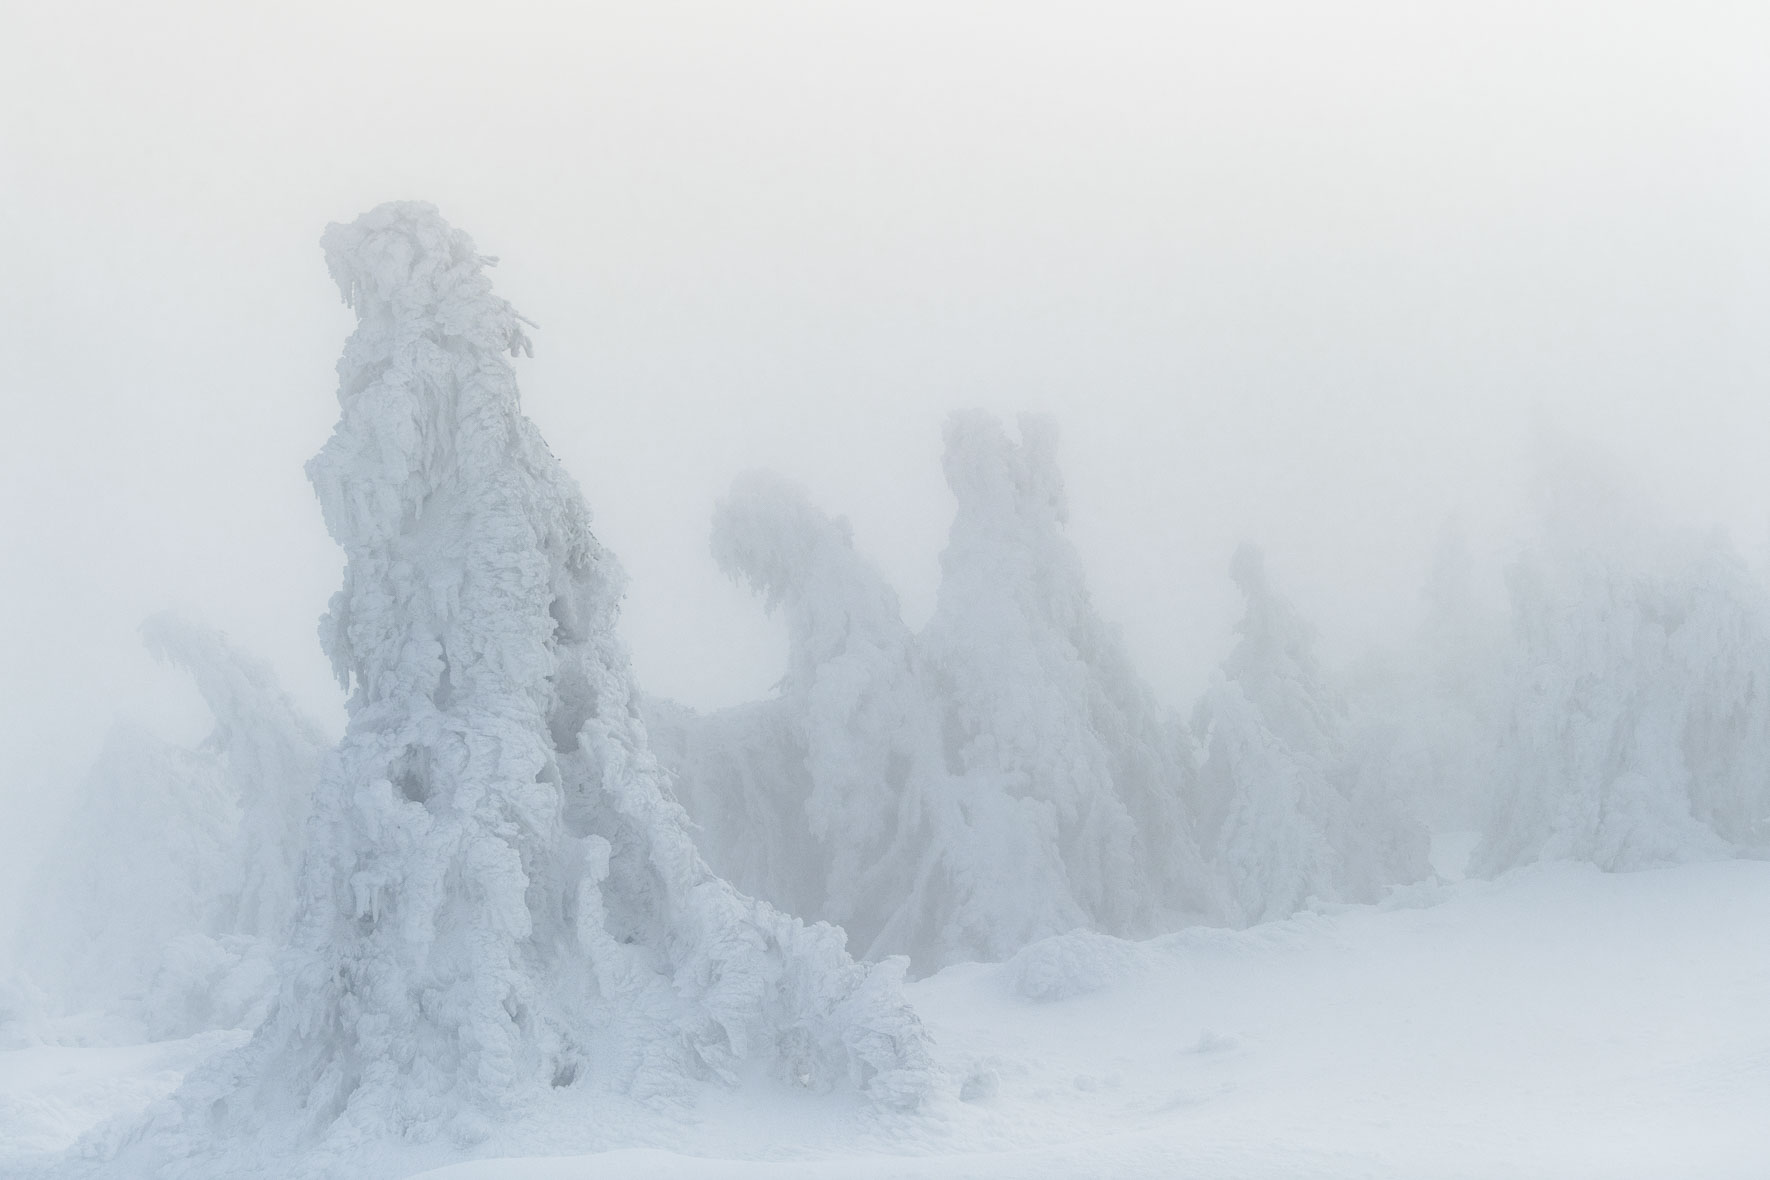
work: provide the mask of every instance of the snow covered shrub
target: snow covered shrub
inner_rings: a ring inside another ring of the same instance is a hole
[[[1351,740],[1349,714],[1341,693],[1327,681],[1314,656],[1312,630],[1270,585],[1260,551],[1245,545],[1235,555],[1230,570],[1247,603],[1237,645],[1214,678],[1194,721],[1206,754],[1201,771],[1201,833],[1228,886],[1232,919],[1245,924],[1289,916],[1311,900],[1374,902],[1389,886],[1421,879],[1428,871],[1429,836],[1405,806],[1404,786],[1385,764],[1371,760],[1384,749]]]
[[[782,1075],[817,1087],[854,1083],[886,1101],[915,1102],[925,1078],[923,1031],[898,992],[898,970],[856,966],[831,927],[805,926],[739,893],[707,869],[650,750],[615,618],[625,575],[593,535],[584,499],[521,410],[511,355],[530,351],[519,316],[492,292],[484,257],[426,203],[391,203],[324,233],[327,266],[359,322],[338,365],[341,420],[308,469],[330,532],[346,553],[344,582],[322,624],[322,641],[350,695],[347,732],[319,778],[289,962],[272,1012],[240,1052],[191,1075],[173,1105],[174,1149],[266,1141],[344,1146],[384,1137],[475,1139],[552,1089],[590,1078],[637,1096],[682,1094],[694,1078],[732,1079],[744,1060],[768,1059]]]
[[[145,622],[143,633],[154,654],[189,671],[215,719],[215,729],[197,749],[186,749],[125,725],[114,728],[83,785],[73,816],[33,890],[43,903],[27,916],[19,955],[48,993],[71,1011],[96,1010],[130,1021],[151,1037],[173,1037],[207,1028],[248,1026],[261,1015],[270,949],[286,938],[293,918],[295,861],[324,740],[281,690],[268,664],[235,650],[218,632],[163,614]]]
[[[1515,679],[1509,721],[1498,750],[1500,792],[1475,856],[1476,868],[1487,873],[1542,859],[1582,859],[1614,871],[1770,848],[1770,596],[1721,540],[1681,536],[1627,505],[1629,496],[1598,476],[1563,473],[1544,496],[1542,537],[1509,570],[1513,614]]]

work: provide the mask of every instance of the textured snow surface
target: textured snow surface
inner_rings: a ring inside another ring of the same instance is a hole
[[[1196,929],[1137,943],[1074,934],[1030,947],[1008,964],[955,966],[908,989],[935,1039],[939,1086],[921,1113],[882,1113],[844,1096],[805,1094],[760,1077],[738,1091],[703,1085],[693,1108],[664,1111],[585,1092],[544,1105],[470,1162],[430,1159],[432,1180],[576,1180],[593,1177],[962,1177],[1439,1178],[1742,1178],[1770,1175],[1770,938],[1770,863],[1733,860],[1615,875],[1577,864],[1535,865],[1493,880],[1423,888],[1388,905],[1312,913],[1242,931]],[[164,1092],[178,1069],[215,1046],[199,1040],[127,1049],[15,1049],[0,1056],[0,1174],[64,1174],[52,1154],[84,1126]],[[362,1163],[352,1176],[400,1175],[426,1166],[414,1157]],[[1467,841],[1447,841],[1446,867]]]

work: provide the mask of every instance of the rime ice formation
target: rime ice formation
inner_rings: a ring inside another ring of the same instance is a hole
[[[354,1144],[380,1139],[478,1138],[551,1088],[589,1079],[639,1097],[680,1095],[692,1078],[731,1078],[744,1060],[768,1059],[782,1076],[816,1087],[854,1082],[886,1101],[913,1102],[923,1082],[924,1036],[896,987],[901,964],[864,968],[845,955],[840,931],[793,921],[715,878],[697,853],[638,719],[627,655],[613,631],[624,575],[593,535],[583,497],[520,409],[511,354],[529,351],[518,314],[492,291],[484,258],[428,204],[394,202],[324,233],[327,266],[359,321],[339,363],[341,420],[308,471],[347,569],[320,630],[337,675],[350,689],[348,730],[319,782],[288,967],[274,1008],[248,1046],[188,1081],[174,1104],[186,1141]]]
[[[1614,870],[1770,850],[1770,601],[1763,587],[1722,541],[1677,536],[1639,511],[1626,519],[1613,508],[1628,497],[1589,476],[1567,476],[1544,497],[1542,536],[1509,570],[1514,632],[1508,722],[1498,744],[1495,801],[1473,863],[1486,874],[1540,859],[1581,859]]]
[[[936,615],[922,636],[911,635],[886,580],[854,550],[846,522],[827,518],[778,476],[742,478],[716,510],[712,545],[717,562],[787,617],[790,661],[778,697],[702,718],[666,703],[653,704],[683,798],[736,878],[805,913],[840,921],[868,954],[908,953],[922,971],[969,959],[1000,959],[1041,938],[1084,926],[1140,934],[1215,913],[1215,894],[1191,835],[1184,797],[1191,769],[1176,729],[1162,720],[1110,629],[1093,613],[1075,551],[1062,535],[1062,492],[1048,424],[1027,418],[1017,444],[988,416],[964,413],[947,426],[947,473],[959,501]]]
[[[287,937],[293,913],[295,859],[324,740],[279,687],[268,665],[233,648],[221,634],[170,615],[149,618],[142,629],[150,651],[191,674],[216,722],[202,746],[189,750],[127,726],[114,727],[86,780],[72,820],[33,890],[43,899],[23,934],[20,961],[28,963],[42,986],[70,1012],[95,1011],[112,1020],[116,1035],[180,1036],[206,1028],[248,1027],[260,1017],[270,989],[272,951]]]
[[[1359,756],[1365,752],[1350,742],[1347,707],[1314,660],[1312,631],[1269,583],[1260,551],[1244,545],[1233,558],[1231,573],[1248,604],[1237,645],[1212,683],[1196,722],[1204,748],[1202,831],[1228,885],[1233,919],[1250,923],[1288,916],[1313,898],[1329,901],[1374,901],[1391,885],[1420,879],[1428,873],[1428,832],[1404,811],[1397,782]]]

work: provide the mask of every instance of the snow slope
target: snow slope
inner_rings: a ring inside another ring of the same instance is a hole
[[[1079,933],[1035,943],[1004,964],[956,966],[908,988],[935,1041],[943,1083],[923,1114],[871,1111],[851,1096],[790,1092],[762,1075],[735,1092],[706,1088],[692,1116],[615,1105],[539,1111],[525,1128],[491,1146],[505,1155],[425,1171],[428,1180],[576,1180],[589,1177],[1313,1177],[1763,1177],[1770,1163],[1770,863],[1732,860],[1616,875],[1578,864],[1535,865],[1494,880],[1419,887],[1384,904],[1308,914],[1242,931],[1192,929],[1139,944]],[[150,1052],[33,1048],[0,1054],[0,1175],[72,1138],[66,1127],[144,1101],[143,1089],[162,1086],[180,1051],[163,1045]],[[77,1082],[54,1080],[50,1060]],[[1452,860],[1468,841],[1437,850]]]

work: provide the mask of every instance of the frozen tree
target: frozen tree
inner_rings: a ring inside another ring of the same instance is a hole
[[[149,648],[158,658],[189,671],[217,723],[203,748],[223,761],[230,794],[240,806],[237,894],[229,900],[233,910],[229,923],[234,930],[281,942],[286,938],[294,917],[297,873],[315,784],[328,743],[324,735],[283,690],[269,663],[236,650],[221,633],[169,613],[153,616],[142,627]]]
[[[694,1078],[731,1079],[744,1060],[769,1060],[782,1076],[818,1087],[851,1082],[888,1101],[914,1101],[926,1067],[923,1034],[896,987],[901,965],[864,969],[846,956],[839,931],[803,925],[739,893],[707,869],[646,742],[626,653],[614,631],[624,575],[592,534],[585,501],[520,408],[511,355],[530,350],[519,316],[492,291],[485,258],[426,203],[392,203],[327,231],[322,241],[331,273],[359,321],[339,363],[341,420],[309,470],[330,532],[346,553],[344,582],[321,625],[322,641],[350,694],[347,732],[318,784],[288,968],[274,1009],[248,1046],[188,1080],[161,1129],[238,1145],[276,1139],[340,1146],[388,1137],[475,1139],[552,1089],[587,1079],[641,1098],[683,1096]]]
[[[67,828],[34,891],[43,900],[26,927],[20,959],[30,964],[41,985],[69,1011],[95,1010],[123,1024],[114,1035],[176,1036],[204,1028],[248,1026],[261,1016],[270,983],[270,954],[287,938],[293,914],[295,860],[325,739],[280,688],[269,665],[236,649],[217,631],[162,614],[142,626],[150,651],[193,676],[216,727],[198,748],[184,748],[127,725],[114,728],[86,780]]]
[[[728,865],[735,881],[804,914],[843,925],[857,949],[870,948],[903,889],[868,880],[892,841],[911,774],[927,776],[926,725],[911,635],[901,619],[896,595],[874,568],[855,552],[847,524],[819,513],[796,486],[770,473],[753,473],[740,479],[715,508],[711,549],[721,569],[759,592],[769,611],[786,615],[790,660],[777,697],[698,720],[679,740],[681,752],[673,756],[679,793],[707,833],[715,864]]]
[[[1092,609],[1076,553],[1062,533],[1064,510],[1049,425],[1026,418],[1017,444],[987,415],[962,414],[947,426],[947,473],[958,503],[936,615],[922,636],[909,632],[889,584],[854,548],[846,522],[825,516],[793,485],[767,474],[744,477],[716,510],[712,549],[719,564],[785,616],[791,651],[777,697],[705,717],[657,704],[681,794],[734,875],[810,914],[840,922],[867,954],[907,953],[923,971],[968,959],[1000,959],[1039,939],[1083,926],[1136,935],[1216,915],[1219,899],[1193,839],[1186,795],[1193,773],[1188,742],[1157,709],[1112,631]]]
[[[1515,649],[1510,713],[1498,754],[1500,790],[1475,858],[1478,869],[1489,873],[1540,859],[1581,859],[1616,870],[1765,849],[1770,842],[1770,718],[1764,693],[1770,682],[1770,606],[1762,586],[1723,542],[1687,537],[1658,523],[1614,477],[1563,460],[1541,489],[1541,535],[1509,570]]]
[[[944,469],[958,506],[946,549],[936,611],[920,639],[937,700],[943,757],[950,774],[993,782],[997,807],[1038,831],[1049,868],[1039,870],[1039,890],[1021,903],[1039,918],[1024,933],[1056,933],[1078,924],[1078,915],[1102,931],[1133,936],[1214,915],[1219,901],[1197,848],[1188,801],[1194,774],[1189,755],[1132,666],[1118,634],[1094,609],[1077,552],[1064,533],[1068,504],[1055,457],[1055,428],[1047,419],[1023,414],[1017,442],[991,414],[957,413],[947,423]]]
[[[1478,589],[1475,566],[1461,521],[1453,517],[1442,527],[1422,592],[1423,617],[1419,625],[1393,637],[1395,644],[1367,655],[1347,685],[1353,757],[1366,775],[1387,776],[1412,799],[1420,815],[1438,832],[1471,832],[1483,822],[1495,777],[1493,757],[1503,709],[1507,679],[1507,619]]]
[[[1507,666],[1505,618],[1476,592],[1475,567],[1461,519],[1453,518],[1442,528],[1424,591],[1425,618],[1415,641],[1417,656],[1406,692],[1412,707],[1403,715],[1408,731],[1415,736],[1424,764],[1419,794],[1423,805],[1441,829],[1474,829],[1484,816],[1495,778],[1493,751],[1502,709]]]
[[[1313,631],[1271,586],[1260,551],[1245,545],[1234,556],[1230,571],[1247,604],[1236,646],[1214,679],[1195,721],[1203,747],[1201,827],[1230,894],[1231,916],[1242,923],[1286,917],[1310,901],[1372,901],[1390,885],[1421,879],[1427,872],[1429,841],[1425,828],[1407,814],[1388,767],[1368,761],[1371,751],[1353,740],[1346,701],[1321,670],[1313,651]]]
[[[788,669],[775,698],[694,720],[677,741],[678,786],[734,872],[807,913],[843,924],[857,948],[870,956],[907,953],[921,971],[968,959],[1003,957],[1027,941],[1086,922],[1088,916],[1052,890],[1063,874],[1042,815],[1004,792],[999,776],[950,772],[942,757],[932,686],[894,593],[876,569],[855,551],[847,524],[817,511],[799,488],[774,475],[754,474],[740,479],[714,512],[713,552],[722,569],[756,589],[770,610],[784,613],[789,637]]]

